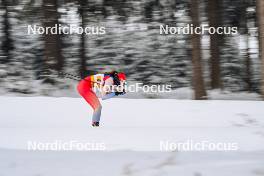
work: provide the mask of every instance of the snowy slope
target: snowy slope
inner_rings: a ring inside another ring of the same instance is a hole
[[[0,174],[8,176],[37,176],[55,176],[59,175],[70,176],[85,176],[89,175],[96,176],[124,176],[128,175],[141,176],[172,176],[176,175],[185,176],[236,176],[263,175],[263,152],[249,153],[217,153],[213,152],[195,153],[190,152],[174,153],[146,152],[130,152],[126,151],[110,152],[32,152],[12,150],[1,150],[0,153],[1,158],[0,163]]]
[[[264,153],[264,102],[258,101],[206,101],[143,99],[112,99],[103,102],[102,126],[98,128],[90,128],[91,108],[80,98],[14,97],[0,97],[0,159],[0,175],[114,175],[217,175],[263,175]],[[235,142],[239,146],[237,151],[194,151],[160,152],[160,141],[185,142],[189,140],[196,142],[207,140],[213,143],[224,142]],[[72,140],[83,142],[105,143],[106,151],[35,151],[27,151],[27,141],[52,142],[57,140],[66,142]]]

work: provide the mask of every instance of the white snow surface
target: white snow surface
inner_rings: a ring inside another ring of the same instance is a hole
[[[0,176],[29,176],[72,175],[76,176],[89,175],[97,176],[140,175],[154,175],[161,176],[165,175],[198,176],[243,176],[264,175],[264,101],[236,101],[216,100],[205,101],[154,99],[121,99],[117,98],[102,101],[103,109],[100,128],[92,128],[90,125],[92,110],[83,99],[79,98],[23,97],[0,97]],[[65,151],[28,151],[28,141],[47,142],[59,141],[66,142],[73,140],[83,143],[104,143],[106,151],[79,151],[75,150]],[[234,151],[160,151],[160,141],[169,141],[173,143],[185,142],[189,140],[196,142],[207,141],[214,143],[237,143],[238,150]]]

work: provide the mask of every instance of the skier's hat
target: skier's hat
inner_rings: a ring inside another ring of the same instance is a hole
[[[117,74],[120,81],[125,80],[126,80],[126,76],[125,73],[121,72],[120,72]]]

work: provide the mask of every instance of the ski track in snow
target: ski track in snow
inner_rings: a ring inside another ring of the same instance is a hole
[[[264,129],[264,102],[258,101],[206,101],[143,99],[114,99],[103,101],[102,125],[99,129],[90,127],[91,108],[80,98],[16,97],[0,97],[0,176],[18,176],[75,175],[103,175],[128,175],[154,175],[212,176],[232,176],[236,175],[243,176],[264,175]],[[160,141],[185,142],[190,139],[196,142],[205,140],[212,142],[237,142],[239,149],[235,151],[224,152],[218,151],[190,151],[160,152]],[[64,141],[76,140],[82,142],[105,142],[106,151],[27,151],[27,141],[52,142],[57,140]]]

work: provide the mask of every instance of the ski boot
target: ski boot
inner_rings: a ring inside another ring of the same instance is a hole
[[[94,127],[99,127],[99,122],[93,122],[92,125]]]

